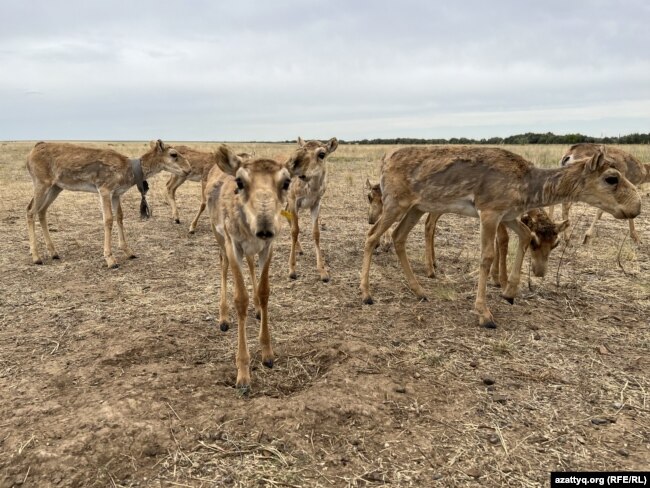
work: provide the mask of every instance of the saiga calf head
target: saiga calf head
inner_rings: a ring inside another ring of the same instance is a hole
[[[291,173],[287,166],[291,161],[285,165],[269,159],[257,159],[250,161],[244,161],[234,153],[227,146],[221,146],[218,151],[220,157],[217,162],[219,169],[235,178],[236,207],[241,218],[241,224],[248,227],[250,233],[260,239],[271,239],[276,235],[279,228],[279,220],[280,212],[286,203],[286,196],[291,180]],[[299,164],[294,164],[293,170],[298,171],[303,167]]]
[[[155,160],[159,161],[161,168],[166,171],[179,176],[185,176],[191,174],[191,167],[188,160],[174,148],[164,143],[160,140],[150,142],[150,152]]]

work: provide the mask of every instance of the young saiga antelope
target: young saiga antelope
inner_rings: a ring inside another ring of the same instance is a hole
[[[525,212],[519,220],[530,230],[531,236],[530,245],[532,274],[537,277],[545,277],[550,252],[560,244],[560,234],[571,224],[567,219],[557,223],[553,222],[545,210],[541,208],[536,208]],[[494,283],[499,284],[501,288],[505,290],[508,284],[507,259],[509,237],[505,225],[500,223],[497,229],[497,236],[495,246],[495,257],[491,269],[491,275]]]
[[[207,204],[212,230],[221,249],[221,290],[219,314],[220,327],[222,331],[228,330],[227,274],[230,266],[234,283],[234,299],[238,322],[238,344],[236,356],[237,374],[236,386],[246,393],[250,386],[250,359],[245,328],[249,298],[243,276],[242,268],[245,257],[250,272],[256,312],[261,321],[259,337],[262,350],[262,361],[265,366],[272,367],[274,359],[268,322],[269,274],[274,239],[279,229],[279,219],[285,203],[292,175],[302,175],[304,160],[292,158],[285,165],[269,159],[256,159],[244,162],[226,146],[221,146],[217,152],[218,157],[217,164],[209,173],[206,186]],[[257,255],[261,272],[258,284],[255,272],[255,255]]]
[[[568,220],[555,224],[543,209],[533,209],[522,215],[521,220],[529,229],[531,233],[531,257],[533,274],[538,277],[544,277],[550,252],[559,244],[559,235],[569,224]],[[507,285],[507,258],[509,239],[506,226],[501,222],[496,231],[495,254],[490,273],[494,283],[505,289]],[[425,250],[427,274],[430,278],[435,278],[435,251],[434,240],[437,221],[440,215],[429,213],[425,225]],[[383,212],[382,194],[380,184],[372,184],[366,179],[366,186],[368,190],[369,212],[369,224],[374,224]],[[385,233],[382,238],[386,237]]]
[[[119,247],[129,259],[137,257],[126,243],[123,226],[123,213],[119,197],[135,184],[142,195],[141,215],[144,219],[150,214],[144,196],[148,187],[146,179],[163,170],[180,175],[187,175],[190,171],[189,162],[175,149],[159,140],[150,144],[150,149],[140,159],[130,159],[110,149],[95,149],[64,143],[38,142],[28,155],[27,168],[32,178],[34,189],[34,195],[27,208],[27,219],[32,259],[34,264],[43,264],[38,253],[35,232],[34,216],[38,214],[47,247],[52,259],[59,259],[59,255],[52,242],[47,225],[46,211],[62,190],[94,192],[99,194],[103,214],[104,228],[104,257],[109,268],[117,268],[118,265],[112,253],[111,237],[114,212],[117,220]]]
[[[175,195],[178,188],[187,180],[192,181],[201,182],[201,203],[197,213],[190,225],[188,233],[193,234],[197,228],[198,221],[206,206],[206,202],[205,189],[208,175],[211,169],[216,163],[219,156],[214,152],[207,152],[195,150],[187,146],[176,146],[177,151],[183,155],[188,161],[191,167],[191,172],[187,175],[180,175],[172,174],[166,184],[167,191],[166,196],[172,210],[172,219],[178,224],[180,224],[179,212],[176,203]],[[251,154],[243,152],[236,155],[244,161],[253,157],[254,153]]]
[[[637,186],[650,182],[650,164],[644,164],[640,162],[633,156],[625,151],[615,147],[609,147],[591,143],[581,143],[571,146],[561,159],[559,163],[561,167],[573,164],[577,160],[592,157],[600,151],[604,152],[610,160],[614,161],[616,166],[623,175],[633,184]],[[603,211],[599,209],[584,237],[583,242],[586,245],[591,239],[598,221],[602,217]],[[629,230],[631,239],[639,245],[640,239],[636,231],[633,219],[629,219]],[[570,201],[562,204],[562,214],[564,219],[568,218],[571,205]],[[569,235],[567,231],[564,238],[568,240]]]
[[[292,241],[289,261],[290,279],[297,279],[296,266],[296,252],[302,253],[302,249],[298,240],[299,236],[299,230],[298,213],[300,209],[306,208],[310,209],[312,224],[312,230],[318,270],[322,282],[328,282],[330,278],[323,259],[320,247],[320,236],[319,217],[321,200],[326,190],[327,180],[326,157],[338,148],[338,139],[332,138],[326,144],[319,141],[304,141],[299,136],[298,141],[299,146],[293,155],[293,159],[300,162],[306,168],[303,174],[297,179],[292,180],[289,192],[287,209],[291,226]]]
[[[369,289],[369,273],[373,251],[382,235],[393,223],[399,220],[399,224],[392,234],[395,249],[411,290],[421,299],[426,299],[424,290],[414,276],[405,251],[405,242],[410,231],[424,213],[456,213],[480,218],[481,254],[477,295],[475,306],[481,326],[492,328],[497,326],[486,303],[487,278],[495,254],[494,243],[498,225],[502,222],[519,236],[519,242],[513,268],[503,295],[509,302],[513,301],[517,291],[524,254],[531,240],[530,230],[517,217],[530,209],[567,201],[582,201],[603,209],[617,218],[632,218],[639,214],[641,203],[636,189],[602,152],[591,158],[580,161],[561,169],[540,169],[519,156],[499,148],[455,147],[408,147],[397,150],[383,163],[381,178],[383,213],[369,231],[365,244],[360,286],[364,303],[373,304]]]
[[[383,211],[382,194],[380,184],[373,184],[367,178],[365,186],[368,191],[367,197],[369,205],[368,222],[371,226],[376,223]],[[433,221],[433,214],[429,214],[425,222],[425,255],[427,271],[427,275],[431,278],[435,277],[435,259],[433,239],[433,235],[435,232],[435,221]],[[381,239],[381,245],[385,251],[389,249],[392,243],[390,236],[386,232]],[[434,226],[432,229],[432,223]]]

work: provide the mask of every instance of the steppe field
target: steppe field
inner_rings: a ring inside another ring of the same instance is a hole
[[[148,222],[138,219],[139,195],[134,187],[123,198],[127,239],[139,258],[129,262],[113,242],[120,269],[107,270],[102,253],[103,224],[96,194],[63,192],[48,212],[53,239],[62,258],[54,262],[47,256],[38,223],[39,250],[46,257],[44,266],[31,264],[25,216],[33,188],[24,163],[33,143],[0,142],[0,487],[360,487],[388,485],[406,487],[546,487],[552,470],[648,470],[650,459],[650,193],[642,187],[643,210],[636,223],[643,243],[637,246],[627,237],[628,224],[605,215],[591,244],[582,246],[582,237],[596,210],[580,204],[572,209],[573,239],[553,252],[545,279],[531,278],[525,259],[520,295],[512,306],[500,298],[499,288],[489,285],[488,302],[499,328],[481,329],[473,312],[479,256],[477,219],[443,215],[437,231],[437,278],[425,277],[423,222],[415,227],[407,244],[413,267],[430,299],[420,303],[409,290],[393,251],[375,253],[370,278],[375,305],[362,305],[358,285],[367,221],[366,177],[378,181],[380,156],[391,147],[342,145],[329,158],[329,187],[323,202],[321,244],[332,279],[328,284],[318,281],[307,211],[301,215],[303,256],[298,257],[298,280],[288,278],[289,229],[286,223],[276,241],[271,273],[270,321],[276,360],[273,370],[261,366],[255,317],[249,314],[248,329],[252,359],[252,392],[243,397],[234,389],[236,329],[221,333],[217,324],[219,284],[219,251],[204,214],[195,235],[186,232],[200,201],[200,185],[189,181],[176,192],[182,224],[173,223],[165,195],[166,173],[150,179],[153,216]],[[555,166],[566,146],[507,146],[539,165]],[[236,150],[255,150],[257,156],[287,158],[294,146],[288,144],[232,144]],[[85,144],[112,148],[134,158],[145,152],[149,142]],[[650,162],[650,146],[627,146],[641,161]],[[191,143],[198,149],[217,148],[216,143]]]

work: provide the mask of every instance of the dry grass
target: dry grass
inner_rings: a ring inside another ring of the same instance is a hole
[[[367,228],[364,180],[379,178],[378,162],[387,147],[341,146],[330,160],[330,186],[323,205],[322,247],[333,278],[327,285],[319,282],[308,234],[301,236],[305,255],[299,257],[297,282],[288,280],[288,231],[279,237],[272,269],[270,317],[277,362],[273,370],[261,367],[254,319],[248,319],[253,363],[251,396],[242,399],[235,394],[234,331],[221,333],[215,323],[218,287],[217,248],[203,218],[194,237],[186,235],[186,226],[199,204],[198,185],[187,183],[177,193],[183,225],[173,225],[164,197],[164,175],[151,181],[154,218],[146,223],[137,220],[137,191],[125,196],[127,236],[140,257],[111,272],[102,266],[100,211],[94,195],[64,192],[51,209],[50,224],[63,261],[31,266],[23,212],[32,192],[23,162],[31,143],[5,143],[0,154],[0,209],[2,290],[0,308],[0,486],[304,487],[309,486],[547,486],[550,470],[646,470],[650,459],[650,283],[650,223],[643,213],[637,225],[643,243],[637,247],[624,237],[627,224],[605,217],[591,246],[578,245],[594,211],[576,204],[573,244],[554,253],[546,280],[529,279],[513,307],[499,300],[498,288],[489,289],[489,301],[500,329],[480,330],[472,313],[478,258],[477,220],[444,215],[438,225],[438,278],[425,278],[422,223],[415,228],[407,245],[414,269],[431,300],[420,304],[408,290],[393,252],[375,254],[371,274],[375,306],[361,306],[358,283],[363,241]],[[564,148],[559,146],[525,146],[509,148],[541,164],[554,165]],[[292,149],[285,145],[255,145],[256,155],[282,157]],[[110,143],[125,154],[138,155],[145,143]],[[647,147],[631,147],[642,160],[650,161]],[[250,145],[234,145],[237,150],[252,150]]]

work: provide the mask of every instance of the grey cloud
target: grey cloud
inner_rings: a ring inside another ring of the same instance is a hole
[[[262,139],[295,137],[301,126],[348,138],[402,135],[435,136],[452,129],[455,135],[505,135],[518,130],[587,131],[598,123],[602,130],[617,131],[617,127],[636,127],[639,132],[648,130],[643,114],[609,113],[623,102],[637,102],[642,108],[650,98],[650,62],[644,50],[649,43],[650,6],[644,1],[517,2],[513,0],[490,2],[468,1],[460,3],[416,1],[391,2],[295,1],[265,2],[156,1],[120,2],[12,2],[2,7],[6,28],[0,32],[0,132],[11,138],[147,138],[151,129],[169,133],[172,138],[201,139],[211,138]]]

